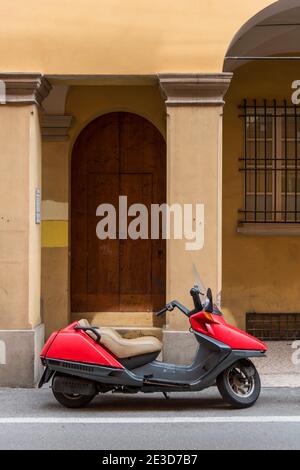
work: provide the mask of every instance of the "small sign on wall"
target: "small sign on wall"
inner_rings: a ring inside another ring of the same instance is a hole
[[[36,188],[35,193],[35,222],[36,224],[40,224],[41,222],[41,190],[38,188]]]

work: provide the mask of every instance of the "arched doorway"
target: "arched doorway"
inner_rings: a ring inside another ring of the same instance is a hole
[[[135,114],[124,112],[114,112],[99,117],[86,126],[77,139],[72,154],[71,185],[71,312],[127,312],[154,311],[165,302],[166,255],[165,240],[137,239],[113,239],[99,240],[96,234],[96,226],[100,219],[96,215],[96,208],[103,203],[114,204],[118,217],[119,195],[126,195],[128,199],[128,207],[136,202],[146,204],[150,215],[150,204],[155,203],[163,204],[166,199],[166,147],[165,140],[155,126],[145,119]]]

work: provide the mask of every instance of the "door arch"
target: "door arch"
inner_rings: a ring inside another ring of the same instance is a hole
[[[118,212],[119,195],[127,195],[129,206],[134,203],[143,203],[150,209],[151,203],[161,204],[166,201],[166,146],[164,138],[154,125],[142,117],[132,113],[122,112],[113,112],[99,117],[86,126],[76,140],[72,154],[71,177],[71,312],[115,312],[154,311],[165,303],[166,254],[165,240],[148,240],[114,239],[99,240],[96,235],[96,226],[100,219],[96,215],[96,208],[103,203],[112,203]]]

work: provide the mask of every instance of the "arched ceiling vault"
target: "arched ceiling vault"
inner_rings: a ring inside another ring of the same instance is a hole
[[[245,23],[234,37],[227,51],[224,63],[224,71],[228,72],[232,72],[238,67],[251,60],[282,60],[300,60],[300,4],[299,0],[281,0],[266,8]]]

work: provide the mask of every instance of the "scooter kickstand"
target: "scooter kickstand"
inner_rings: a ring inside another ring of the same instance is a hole
[[[169,398],[169,394],[168,396],[167,392],[162,392],[166,400],[170,399]]]

